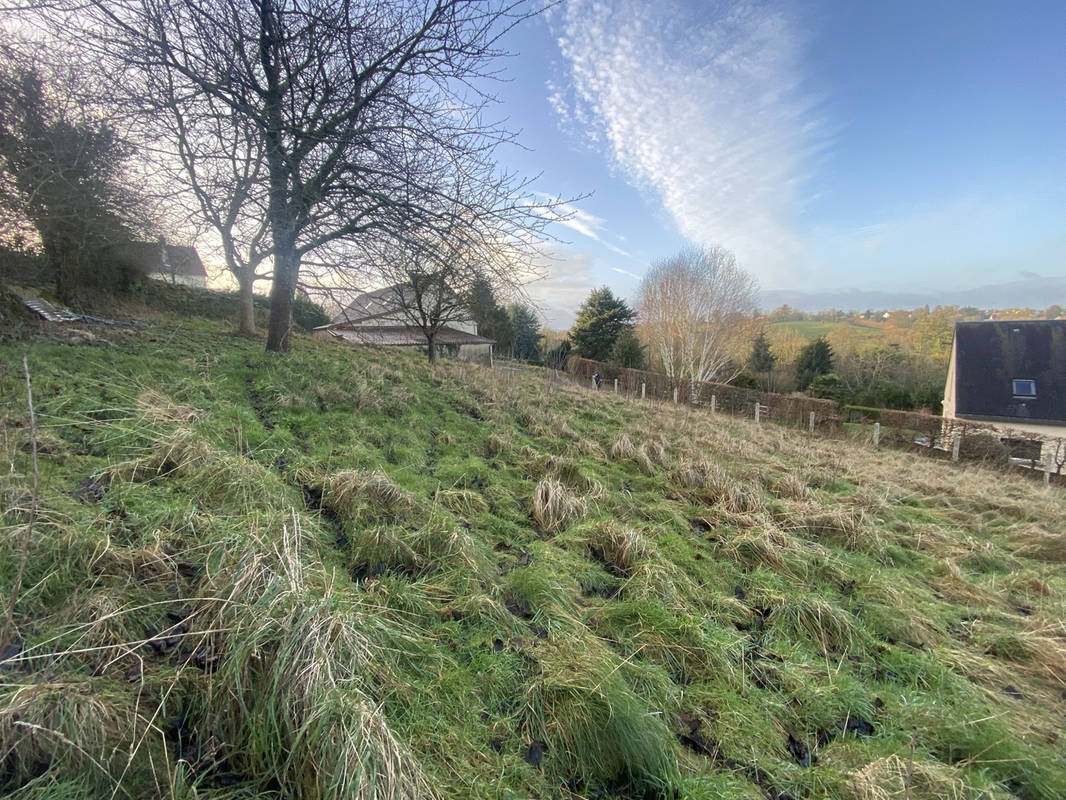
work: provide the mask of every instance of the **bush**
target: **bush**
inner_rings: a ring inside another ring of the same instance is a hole
[[[304,294],[298,294],[293,298],[292,313],[294,323],[306,332],[318,327],[329,324],[331,320],[329,316],[322,307],[317,304]]]
[[[815,397],[825,399],[840,400],[845,390],[843,383],[839,377],[834,373],[827,373],[819,375],[812,380],[808,388],[809,394]]]
[[[972,460],[977,460],[988,463],[1007,464],[1010,455],[1008,447],[995,434],[983,434],[967,433],[962,436],[959,451],[960,458]]]

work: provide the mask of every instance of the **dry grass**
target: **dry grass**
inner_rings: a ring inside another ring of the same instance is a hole
[[[439,489],[434,495],[434,500],[440,506],[461,516],[467,517],[485,513],[490,509],[486,500],[477,492],[465,489]]]
[[[811,504],[794,508],[788,518],[788,526],[792,532],[821,541],[830,542],[846,549],[877,556],[884,554],[884,543],[876,527],[867,517],[864,511],[837,507],[833,508],[826,508]]]
[[[728,478],[724,471],[717,465],[701,459],[695,460],[684,459],[680,462],[671,473],[671,479],[674,484],[682,488],[692,490],[713,490],[728,484]]]
[[[930,763],[924,760],[906,759],[894,754],[874,761],[851,775],[847,784],[852,800],[975,800],[975,795],[959,776],[957,770],[947,765]]]
[[[291,797],[312,800],[359,798],[363,800],[426,800],[436,795],[413,756],[391,731],[378,704],[364,690],[363,676],[387,670],[392,654],[413,646],[411,625],[404,631],[377,609],[365,609],[331,596],[322,567],[311,560],[311,546],[295,513],[269,549],[256,540],[223,553],[230,569],[219,573],[203,612],[221,633],[214,643],[220,658],[213,680],[218,690],[209,694],[200,713],[203,723],[242,753],[260,774],[272,775]],[[309,603],[308,589],[314,584],[320,597]]]
[[[588,508],[585,500],[575,495],[561,482],[552,478],[545,478],[538,483],[529,506],[529,513],[540,529],[549,533],[556,533],[582,518]]]
[[[75,682],[68,678],[59,682],[29,682],[7,683],[0,686],[0,748],[5,760],[5,777],[20,785],[38,776],[45,767],[55,776],[82,780],[105,796],[124,777],[144,780],[146,775],[129,775],[127,765],[134,753],[139,753],[137,772],[149,771],[148,781],[158,787],[168,785],[170,761],[160,729],[154,725],[150,707],[140,708],[131,704],[104,680]]]
[[[762,526],[743,529],[730,537],[723,545],[724,552],[733,560],[749,568],[766,567],[785,577],[796,578],[806,574],[806,567],[792,539],[784,532],[768,523]]]
[[[144,421],[150,423],[192,423],[199,415],[199,411],[191,406],[177,404],[161,392],[155,389],[146,389],[137,396],[136,407],[140,417]]]
[[[403,518],[417,507],[416,498],[400,487],[383,472],[379,470],[367,473],[354,470],[345,470],[330,475],[322,483],[322,502],[344,518],[351,520],[366,518]]]
[[[626,434],[622,432],[610,447],[610,457],[614,460],[628,460],[634,458],[637,452],[637,448]]]
[[[639,563],[649,558],[652,552],[652,548],[647,540],[640,532],[633,529],[608,523],[601,523],[590,530],[587,539],[587,547],[593,557],[611,566],[617,574],[628,577]]]

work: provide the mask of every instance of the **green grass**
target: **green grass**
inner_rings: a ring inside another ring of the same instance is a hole
[[[159,317],[143,329],[92,327],[92,341],[57,326],[0,349],[1,590],[9,598],[30,513],[31,463],[21,359],[28,354],[40,431],[40,504],[14,617],[14,656],[0,667],[0,791],[21,798],[618,798],[971,798],[1066,797],[1063,682],[1066,678],[1064,503],[1056,490],[985,471],[676,407],[633,403],[547,380],[538,370],[507,373],[297,337],[292,354],[277,357],[209,319]]]
[[[834,329],[842,327],[848,329],[850,333],[865,339],[873,339],[880,338],[883,334],[881,330],[875,327],[856,324],[849,321],[839,322],[808,320],[773,322],[770,327],[787,328],[799,333],[808,340],[813,340],[830,334]]]

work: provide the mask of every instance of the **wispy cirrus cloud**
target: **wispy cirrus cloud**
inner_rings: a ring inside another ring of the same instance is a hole
[[[759,0],[686,5],[679,0],[649,4],[640,0],[571,0],[552,15],[559,46],[569,68],[569,86],[557,81],[549,85],[550,100],[564,125],[584,132],[593,146],[605,148],[614,165],[636,185],[655,192],[683,236],[699,244],[719,243],[736,251],[741,263],[766,280],[793,278],[805,246],[793,224],[808,159],[825,137],[815,114],[815,99],[802,84],[800,62],[804,36],[784,13]]]
[[[642,280],[643,276],[628,270],[616,267],[611,267],[612,271],[639,281]]]
[[[556,223],[572,230],[597,242],[610,251],[628,258],[632,257],[630,253],[618,246],[613,244],[605,238],[606,228],[606,220],[582,209],[571,203],[563,202],[544,194],[543,198],[555,203]]]

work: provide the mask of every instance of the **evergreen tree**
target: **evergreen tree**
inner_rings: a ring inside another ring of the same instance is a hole
[[[644,369],[646,362],[644,348],[637,337],[631,326],[627,326],[619,334],[611,350],[609,361],[612,364],[623,368]]]
[[[761,389],[772,390],[773,384],[772,373],[778,359],[771,350],[769,341],[764,332],[760,331],[753,343],[752,350],[747,362],[747,370],[754,375],[761,376],[762,383]]]
[[[776,364],[777,358],[771,351],[769,341],[764,332],[760,332],[754,341],[751,353],[748,360],[748,369],[752,372],[758,374],[765,374],[771,372]]]
[[[55,274],[58,293],[66,302],[74,301],[85,290],[108,293],[124,290],[138,275],[136,271],[113,257],[108,247],[130,240],[136,197],[120,182],[123,166],[131,151],[112,127],[76,106],[62,102],[61,93],[51,92],[35,69],[5,63],[0,70],[0,177],[4,185],[3,206],[30,221],[37,230],[47,261]]]
[[[615,297],[609,288],[603,287],[593,291],[579,309],[576,320],[569,333],[568,338],[576,354],[589,359],[600,361],[608,360],[616,340],[623,329],[630,328],[636,314],[622,299]]]
[[[502,355],[510,353],[514,345],[514,333],[512,319],[506,308],[499,303],[493,285],[484,277],[479,277],[474,280],[470,290],[469,310],[472,319],[477,325],[477,335],[496,340],[495,351]]]
[[[806,345],[798,356],[795,366],[795,371],[798,389],[802,391],[807,389],[816,377],[827,374],[833,371],[833,352],[828,342],[823,336]]]
[[[513,333],[513,341],[512,354],[514,358],[522,360],[535,361],[541,360],[541,343],[540,322],[535,313],[529,306],[515,303],[510,306],[509,317]]]

